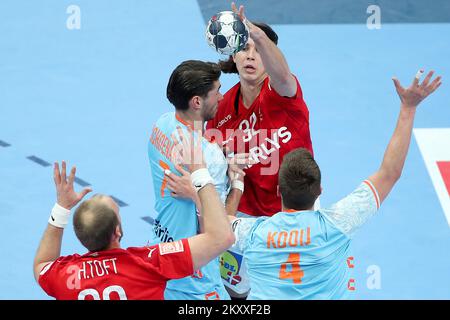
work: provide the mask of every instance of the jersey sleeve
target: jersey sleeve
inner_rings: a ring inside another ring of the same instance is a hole
[[[73,261],[74,257],[73,255],[69,256],[63,256],[52,262],[47,263],[41,270],[39,275],[38,282],[42,289],[50,296],[55,297],[56,293],[55,285],[62,280],[59,276],[61,269],[62,271],[62,266]]]
[[[270,100],[272,105],[279,108],[283,110],[296,111],[300,111],[309,115],[307,107],[303,99],[303,93],[298,79],[294,76],[297,86],[297,90],[296,94],[292,97],[288,97],[280,96],[276,91],[270,84],[270,82],[268,79],[267,84],[266,97]]]
[[[377,190],[369,180],[366,180],[358,186],[354,191],[347,196],[330,207],[330,209],[318,210],[323,214],[339,229],[345,234],[350,237],[353,236],[354,232],[365,223],[376,213],[380,206],[380,202]]]
[[[244,253],[247,241],[251,233],[251,231],[255,224],[258,218],[236,218],[231,222],[231,226],[233,231],[235,235],[235,242],[229,250],[242,254]]]
[[[194,274],[193,265],[191,253],[188,241],[186,238],[178,241],[162,243],[152,246],[137,248],[128,248],[127,250],[135,256],[139,256],[148,267],[150,269],[157,272],[159,274],[164,278],[168,280],[181,278]]]
[[[41,287],[49,296],[53,296],[54,295],[52,285],[53,278],[52,276],[52,272],[50,271],[55,263],[56,262],[51,262],[47,264],[42,268],[42,269],[39,276],[38,282]]]

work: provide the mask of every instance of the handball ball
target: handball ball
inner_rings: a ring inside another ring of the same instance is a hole
[[[206,30],[206,37],[208,45],[215,49],[219,53],[225,55],[232,55],[244,48],[248,40],[249,34],[249,29],[241,20],[238,15],[231,11],[222,11],[213,16],[209,21]]]

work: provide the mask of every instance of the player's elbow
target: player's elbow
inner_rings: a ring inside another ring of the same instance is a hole
[[[219,251],[224,251],[231,247],[234,244],[235,240],[235,236],[233,232],[231,231],[231,227],[230,230],[226,232],[218,239],[217,246],[219,249]]]
[[[397,172],[392,176],[392,178],[395,184],[401,177],[402,173],[402,171],[401,170]]]
[[[228,232],[225,243],[226,247],[226,249],[227,249],[233,245],[236,239],[234,234],[231,230],[230,228],[230,232]]]
[[[402,174],[402,169],[393,167],[382,166],[380,169],[380,175],[383,179],[384,181],[389,182],[393,184],[397,182],[400,178]]]
[[[294,84],[296,84],[293,76],[289,69],[288,70],[284,70],[280,78],[281,85],[282,84],[286,86],[291,86]]]
[[[400,169],[394,169],[387,172],[386,177],[392,184],[395,184],[400,178],[402,174],[402,170]]]
[[[40,270],[38,270],[38,266],[34,265],[33,266],[33,272],[34,278],[37,283],[39,283]]]
[[[277,79],[277,83],[274,83],[274,87],[277,92],[281,95],[287,97],[292,97],[296,95],[297,91],[297,84],[295,79],[291,73],[289,72],[285,72]]]

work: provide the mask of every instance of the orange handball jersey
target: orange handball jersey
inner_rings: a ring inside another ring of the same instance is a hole
[[[295,96],[289,98],[280,96],[269,84],[268,76],[264,81],[259,95],[248,109],[244,106],[240,92],[240,83],[237,84],[224,95],[224,99],[220,101],[218,111],[215,117],[207,123],[207,135],[213,138],[226,149],[226,153],[249,153],[251,158],[257,162],[245,171],[245,190],[240,202],[238,210],[244,213],[255,216],[271,216],[281,210],[281,199],[278,195],[277,189],[278,183],[278,172],[284,155],[296,148],[303,147],[313,153],[309,127],[309,112],[303,97],[301,88],[297,78],[297,91]]]
[[[39,283],[47,294],[60,300],[164,300],[164,291],[168,280],[182,278],[193,274],[193,265],[188,240],[184,239],[179,241],[144,247],[139,247],[124,249],[114,249],[97,252],[91,252],[81,256],[77,254],[61,257],[54,262],[46,265],[40,273]]]

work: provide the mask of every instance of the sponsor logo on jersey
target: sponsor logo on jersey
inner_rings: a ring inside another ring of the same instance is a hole
[[[156,249],[157,248],[147,248],[149,249],[148,258],[152,258],[151,257],[153,253]]]
[[[242,262],[242,256],[230,251],[225,251],[220,257],[220,270],[222,279],[226,281],[232,285],[237,285],[243,280],[239,274]]]
[[[160,243],[159,246],[160,255],[171,254],[181,252],[185,251],[184,250],[183,244],[181,240],[177,240],[179,241],[164,243]]]
[[[219,128],[231,119],[231,114],[228,114],[227,116],[220,121],[219,122],[217,126],[217,128]]]
[[[154,227],[154,231],[156,236],[163,242],[171,242],[175,240],[170,236],[169,231],[167,227],[162,226],[159,220],[155,220]]]
[[[227,130],[226,136],[229,138],[222,143],[224,146],[237,153],[242,153],[248,149],[249,156],[256,164],[259,163],[266,165],[270,164],[270,167],[264,167],[260,170],[262,175],[273,175],[278,173],[280,162],[279,150],[292,139],[292,134],[289,129],[285,126],[279,128],[265,129],[256,129],[257,117],[255,113],[253,112],[248,119],[243,119],[236,130]],[[252,168],[252,164],[247,166]],[[224,140],[216,139],[220,141]]]

